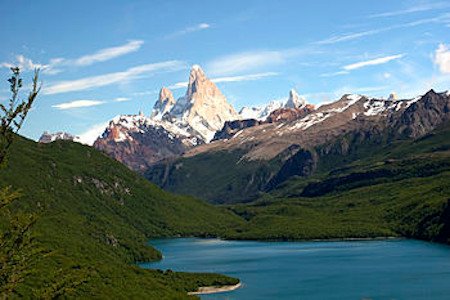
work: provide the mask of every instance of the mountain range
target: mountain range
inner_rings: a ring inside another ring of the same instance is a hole
[[[336,101],[315,107],[293,89],[286,100],[271,101],[268,105],[259,107],[244,107],[238,114],[217,86],[208,78],[200,67],[196,65],[191,68],[186,94],[175,101],[171,90],[163,86],[153,107],[148,114],[124,115],[114,118],[93,146],[131,168],[144,174],[148,179],[169,190],[201,197],[212,202],[222,203],[248,201],[260,192],[273,189],[293,176],[311,177],[322,165],[322,161],[332,154],[338,154],[343,157],[351,157],[351,148],[358,144],[373,142],[385,146],[396,140],[407,139],[416,140],[428,134],[449,120],[450,97],[448,92],[438,93],[433,90],[411,99],[398,99],[394,93],[386,99],[378,99],[356,94],[346,94]],[[47,134],[41,138],[41,142],[51,141],[55,139]],[[234,168],[226,173],[219,161]],[[196,193],[192,186],[204,186],[201,193]],[[68,138],[60,133],[57,137]]]
[[[253,122],[249,127],[232,131],[222,139],[190,149],[179,158],[160,162],[147,170],[146,175],[150,180],[171,191],[191,194],[218,203],[249,201],[262,192],[271,190],[295,176],[307,178],[321,171],[330,171],[345,163],[350,163],[354,160],[371,158],[362,156],[355,157],[354,153],[363,146],[369,144],[380,151],[397,141],[406,140],[414,141],[426,136],[450,120],[450,97],[448,93],[437,93],[431,90],[424,95],[413,99],[397,100],[372,99],[359,95],[345,95],[336,102],[321,106],[309,112],[305,112],[306,116],[275,122]],[[196,184],[202,186],[201,192],[195,189]],[[225,166],[234,166],[225,171]]]
[[[282,109],[294,112],[307,106],[305,99],[298,95],[295,90],[291,90],[287,101],[275,100],[264,106],[254,107],[244,107],[238,114],[215,84],[207,77],[199,65],[194,65],[190,71],[186,94],[175,101],[172,91],[166,87],[162,87],[158,98],[149,114],[140,113],[136,115],[120,115],[111,120],[101,136],[97,138],[92,146],[104,152],[135,170],[144,171],[158,161],[179,156],[195,146],[210,143],[213,139],[217,139],[216,134],[224,129],[224,125],[233,122],[255,119],[262,122],[277,117],[271,113]],[[79,138],[68,133],[60,132],[53,134],[46,132],[40,137],[39,142],[46,143],[59,139],[81,142]]]

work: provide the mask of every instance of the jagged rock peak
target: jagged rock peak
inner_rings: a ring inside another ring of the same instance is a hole
[[[214,133],[222,128],[225,122],[228,121],[239,119],[240,117],[231,105],[228,103],[226,98],[212,81],[208,79],[203,71],[198,65],[194,65],[190,72],[188,88],[184,97],[179,98],[169,114],[183,124],[188,125],[201,135],[204,141],[208,142],[214,137]]]
[[[176,102],[170,89],[166,88],[167,87],[162,87],[160,91],[158,100],[155,102],[151,116],[153,118],[160,118],[170,111],[175,104]]]
[[[306,103],[306,99],[302,98],[296,91],[295,89],[291,89],[289,93],[289,97],[286,103],[285,107],[288,108],[295,108],[295,109],[303,107]]]
[[[394,92],[393,92],[389,95],[388,100],[390,101],[394,101],[398,99],[397,94]]]
[[[172,93],[171,90],[165,87],[162,87],[159,94],[159,102],[163,102],[167,101],[172,104],[176,102],[175,101]]]
[[[187,98],[196,92],[202,87],[204,82],[205,82],[209,83],[210,81],[209,80],[202,69],[199,65],[193,65],[190,72],[189,79],[188,87],[186,93]]]
[[[197,64],[196,64],[191,67],[191,69],[190,74],[193,75],[197,75],[205,77],[205,74],[202,68]]]
[[[430,89],[427,93],[426,92],[424,96],[431,96],[439,94],[435,92],[434,89]]]

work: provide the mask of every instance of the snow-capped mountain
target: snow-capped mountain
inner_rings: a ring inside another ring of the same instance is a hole
[[[207,151],[230,149],[245,149],[250,151],[244,157],[254,159],[271,159],[294,144],[313,147],[330,141],[349,132],[358,132],[365,131],[378,130],[393,131],[392,135],[407,135],[414,138],[424,134],[449,118],[450,102],[448,93],[436,93],[432,90],[426,94],[412,99],[398,99],[393,92],[388,99],[379,99],[358,95],[345,95],[337,101],[315,107],[309,103],[292,88],[286,100],[274,100],[264,106],[256,107],[244,107],[238,114],[217,87],[205,74],[199,66],[193,66],[190,72],[185,95],[176,100],[168,88],[162,88],[151,112],[147,115],[122,115],[111,120],[101,136],[95,142],[93,146],[134,169],[143,171],[162,160],[183,155],[192,155],[195,146],[195,154]],[[51,142],[58,139],[68,139],[81,142],[81,139],[65,133],[50,134],[45,132],[39,142]]]
[[[172,92],[167,88],[162,88],[150,116],[136,115],[118,116],[111,121],[100,138],[95,142],[94,146],[134,169],[144,169],[156,161],[181,154],[186,150],[199,144],[210,142],[216,132],[221,129],[226,121],[236,120],[240,118],[232,106],[228,103],[226,98],[212,81],[208,79],[200,66],[194,65],[190,72],[187,90],[184,96],[175,101]]]
[[[106,153],[117,160],[136,170],[145,170],[153,163],[166,158],[178,156],[190,148],[197,145],[202,142],[190,131],[180,128],[169,122],[148,117],[141,115],[123,115],[115,117],[109,124],[101,137],[95,141],[94,147]]]
[[[274,111],[283,107],[284,107],[284,101],[282,100],[272,100],[266,105],[257,106],[251,107],[243,107],[240,111],[239,113],[241,117],[241,119],[253,119],[263,121]]]
[[[275,100],[270,101],[267,105],[256,106],[252,107],[244,107],[240,110],[239,114],[243,120],[248,119],[254,119],[260,121],[264,121],[275,111],[283,108],[294,109],[298,109],[304,107],[307,103],[306,99],[298,94],[295,89],[291,89],[289,93],[289,97],[287,99]]]
[[[392,135],[405,135],[409,137],[416,138],[435,128],[440,124],[450,119],[450,97],[445,93],[437,93],[432,90],[423,95],[410,99],[391,100],[371,98],[361,95],[345,95],[335,102],[323,105],[311,111],[306,115],[300,118],[285,120],[271,124],[265,121],[263,125],[242,130],[238,136],[228,136],[226,140],[216,143],[215,148],[225,149],[244,148],[246,144],[259,145],[251,148],[251,152],[245,155],[254,159],[270,159],[294,143],[300,144],[304,147],[317,146],[349,132],[380,130],[390,131]],[[195,153],[202,153],[201,146]],[[211,152],[212,147],[206,149]]]
[[[49,143],[53,142],[57,140],[63,140],[78,141],[78,137],[75,136],[69,133],[63,132],[50,133],[46,131],[41,135],[41,136],[38,141],[40,143]]]
[[[214,136],[215,132],[221,129],[226,121],[235,120],[241,118],[234,109],[228,102],[226,98],[212,81],[208,79],[202,69],[198,65],[194,65],[190,72],[189,81],[186,93],[183,97],[179,98],[172,109],[168,114],[171,120],[183,127],[190,126],[205,142],[209,142]]]

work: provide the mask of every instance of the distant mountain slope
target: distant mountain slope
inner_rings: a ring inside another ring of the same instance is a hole
[[[432,90],[424,95],[413,99],[397,100],[372,99],[357,95],[345,95],[338,101],[320,107],[303,118],[248,127],[224,132],[225,139],[191,149],[181,158],[164,162],[154,166],[146,172],[146,177],[162,187],[171,191],[194,195],[218,203],[230,203],[248,201],[255,198],[259,192],[271,190],[293,176],[308,177],[317,173],[326,172],[357,159],[367,159],[371,157],[362,153],[356,155],[358,149],[367,144],[373,149],[382,149],[397,141],[407,140],[412,141],[422,138],[450,120],[450,95],[446,93],[437,93]]]
[[[242,204],[231,206],[232,210],[248,220],[247,226],[238,233],[231,236],[238,239],[291,240],[372,238],[381,237],[406,237],[450,244],[450,204],[448,196],[450,192],[450,168],[446,171],[425,177],[412,177],[391,181],[387,178],[383,180],[367,180],[351,189],[345,190],[337,190],[329,194],[315,197],[300,196],[302,183],[298,179],[288,182],[278,190],[263,196],[256,201],[249,204]]]
[[[391,144],[378,147],[372,143],[363,143],[352,150],[353,159],[349,162],[346,158],[336,153],[329,157],[330,163],[341,166],[334,169],[325,166],[329,171],[320,172],[308,178],[294,176],[266,194],[262,195],[253,203],[233,205],[231,209],[249,221],[246,228],[233,237],[244,239],[296,239],[359,238],[390,236],[402,236],[450,244],[450,124],[446,124],[420,139],[414,140],[401,140]]]
[[[192,147],[202,142],[187,128],[181,129],[169,122],[162,122],[140,115],[131,115],[127,116],[120,116],[113,119],[105,130],[101,137],[96,140],[93,146],[97,149],[104,152],[113,158],[121,162],[134,170],[140,171],[148,169],[152,164],[165,158],[178,157]]]
[[[40,144],[18,137],[14,143],[7,167],[0,171],[0,187],[11,185],[14,190],[20,190],[22,195],[11,208],[12,213],[23,217],[26,212],[36,213],[38,219],[32,229],[32,250],[40,251],[36,258],[31,251],[25,254],[34,257],[26,269],[27,273],[23,281],[19,283],[15,293],[16,297],[33,298],[52,298],[61,295],[70,298],[150,298],[154,299],[186,297],[186,290],[194,290],[200,285],[235,281],[219,275],[201,275],[177,273],[164,273],[139,269],[133,266],[134,262],[154,260],[161,257],[161,253],[146,245],[148,238],[154,237],[195,235],[199,236],[222,235],[242,224],[241,220],[231,213],[191,198],[172,195],[161,190],[120,164],[92,148],[68,141],[58,141],[48,144]],[[0,215],[0,229],[8,230],[10,216]]]

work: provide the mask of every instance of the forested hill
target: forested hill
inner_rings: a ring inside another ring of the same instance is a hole
[[[3,241],[8,241],[1,250],[2,267],[0,279],[3,292],[25,298],[52,298],[61,295],[68,297],[135,298],[170,298],[187,297],[186,291],[196,290],[198,286],[235,282],[237,280],[219,275],[205,275],[143,270],[133,265],[139,261],[147,261],[161,258],[161,253],[146,245],[149,238],[182,235],[211,236],[224,235],[226,231],[241,225],[242,221],[230,212],[189,197],[176,196],[165,192],[119,163],[90,147],[67,141],[59,141],[49,144],[39,144],[17,136],[10,153],[7,166],[0,171],[0,187],[11,186],[9,193],[2,189],[2,201],[13,192],[19,192],[21,196],[10,204],[1,208],[0,222]]]

